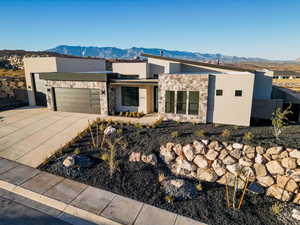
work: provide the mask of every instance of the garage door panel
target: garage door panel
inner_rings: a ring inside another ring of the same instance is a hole
[[[55,88],[55,92],[56,104],[57,111],[74,112],[87,113],[100,114],[100,93],[99,95],[100,90],[96,89],[89,89],[69,88]]]

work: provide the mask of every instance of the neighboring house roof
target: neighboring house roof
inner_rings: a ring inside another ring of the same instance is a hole
[[[275,75],[279,76],[277,75],[290,76],[296,76],[294,75],[299,76],[300,76],[300,73],[298,73],[294,71],[274,71],[274,75],[277,76]]]
[[[241,68],[232,66],[222,65],[212,64],[196,61],[183,59],[167,57],[165,56],[160,56],[148,54],[142,53],[141,56],[158,59],[172,61],[187,64],[202,66],[214,68],[229,70],[236,71],[249,72],[253,73],[256,71],[254,70]]]

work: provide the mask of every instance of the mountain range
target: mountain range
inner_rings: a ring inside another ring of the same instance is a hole
[[[124,49],[113,47],[93,47],[75,46],[61,45],[47,50],[46,51],[69,55],[77,56],[82,57],[88,57],[111,58],[126,59],[130,59],[138,57],[141,53],[145,53],[155,55],[160,55],[160,52],[163,51],[163,55],[169,57],[200,61],[217,61],[219,60],[223,62],[233,63],[244,62],[267,62],[271,61],[266,59],[253,57],[247,57],[229,56],[221,54],[214,54],[194,52],[182,51],[154,48],[132,47],[133,48]]]

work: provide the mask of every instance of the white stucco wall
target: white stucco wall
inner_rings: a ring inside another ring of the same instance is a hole
[[[254,74],[250,73],[238,73],[232,74],[223,74],[209,75],[209,83],[208,106],[208,114],[207,118],[208,122],[224,124],[229,124],[245,126],[249,126],[250,124],[251,112],[253,95],[254,79]],[[216,92],[217,88],[223,90],[223,96],[216,96]],[[235,96],[235,90],[242,90],[242,97]]]
[[[139,75],[140,80],[141,79],[145,79],[149,77],[148,68],[148,63],[146,62],[140,62],[138,63],[113,63],[112,65],[112,69],[114,73],[119,73],[125,75]]]

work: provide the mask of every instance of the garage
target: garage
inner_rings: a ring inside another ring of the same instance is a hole
[[[99,89],[77,88],[54,88],[55,103],[55,107],[57,111],[72,112],[85,113],[96,114],[100,114],[100,91]]]

